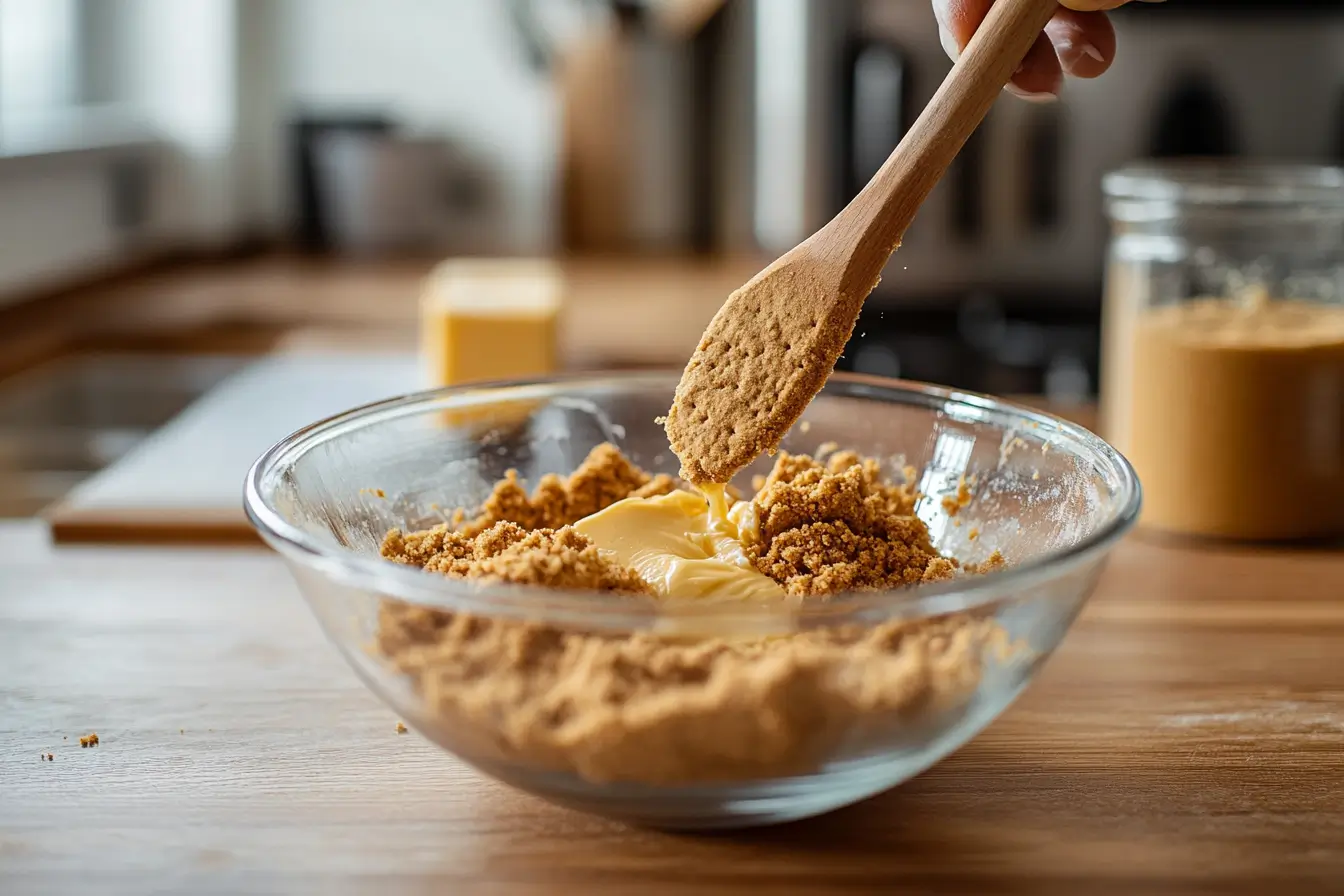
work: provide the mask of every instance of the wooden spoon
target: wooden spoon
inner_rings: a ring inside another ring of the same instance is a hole
[[[988,111],[1058,7],[1056,0],[998,0],[922,114],[872,180],[832,221],[733,293],[712,320],[683,374],[665,424],[671,447],[682,463],[682,477],[696,484],[724,483],[763,451],[773,451],[829,376],[854,327],[862,305],[925,198]]]

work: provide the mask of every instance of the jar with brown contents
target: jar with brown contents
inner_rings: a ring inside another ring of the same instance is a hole
[[[1113,229],[1107,277],[1102,395],[1104,435],[1131,459],[1145,488],[1142,527],[1180,534],[1255,540],[1330,538],[1344,535],[1344,171],[1324,168],[1263,166],[1207,162],[1128,168],[1108,175],[1104,182]]]

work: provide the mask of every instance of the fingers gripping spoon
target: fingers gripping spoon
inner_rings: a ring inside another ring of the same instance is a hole
[[[671,447],[682,463],[682,477],[696,484],[724,483],[763,451],[772,451],[827,380],[854,327],[861,308],[918,209],[992,105],[1058,7],[1056,0],[998,0],[924,111],[870,182],[832,221],[730,295],[708,327],[684,371],[665,424]]]

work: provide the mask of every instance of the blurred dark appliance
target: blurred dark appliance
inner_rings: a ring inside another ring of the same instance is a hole
[[[308,251],[363,255],[413,252],[468,252],[492,245],[491,213],[495,208],[493,186],[484,167],[458,144],[443,136],[408,132],[382,113],[322,114],[303,113],[293,122],[298,214],[298,246]]]
[[[1161,4],[1134,3],[1113,14],[1120,50],[1112,71],[1093,81],[1069,80],[1061,103],[1041,105],[1017,101],[999,103],[921,212],[877,295],[956,305],[976,290],[1005,291],[1052,300],[1099,302],[1105,232],[1099,184],[1102,173],[1137,157],[1240,156],[1321,161],[1344,161],[1344,4],[1334,0],[1172,0]],[[772,89],[801,98],[801,127],[792,121],[755,134],[756,171],[781,168],[780,159],[802,159],[803,186],[754,195],[756,234],[772,253],[790,247],[828,219],[862,187],[902,136],[950,68],[927,3],[879,0],[757,0],[757,7],[804,23],[770,43],[759,36],[787,30],[757,17],[755,76],[796,81]],[[817,134],[835,134],[829,145],[817,142]]]
[[[1038,292],[976,291],[955,302],[909,307],[893,303],[868,302],[837,367],[841,370],[939,383],[956,388],[996,394],[1040,394],[1063,404],[1094,400],[1098,383],[1100,334],[1099,319],[1086,303],[1070,303],[1067,296],[1042,298]]]
[[[322,252],[333,248],[332,224],[329,198],[325,201],[320,182],[318,154],[323,139],[336,135],[386,135],[392,131],[394,124],[389,117],[376,113],[301,113],[291,121],[292,169],[296,191],[296,236],[299,247],[307,251]]]
[[[528,59],[557,81],[563,106],[560,215],[565,248],[577,251],[787,250],[827,220],[865,183],[923,107],[949,68],[926,0],[509,0]],[[1318,160],[1344,157],[1344,4],[1331,0],[1172,0],[1161,4],[1134,3],[1113,15],[1122,51],[1111,73],[1094,81],[1070,81],[1061,104],[1000,103],[920,214],[884,287],[926,299],[958,302],[974,289],[992,288],[1098,300],[1105,233],[1098,185],[1102,172],[1140,156],[1240,155]],[[544,13],[558,8],[587,9],[587,25],[570,41],[553,37]],[[693,29],[669,30],[660,12],[682,4],[708,9]]]

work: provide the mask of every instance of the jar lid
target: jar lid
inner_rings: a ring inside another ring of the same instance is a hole
[[[1282,206],[1286,205],[1344,207],[1344,168],[1320,166],[1210,159],[1193,159],[1132,164],[1106,174],[1102,180],[1103,193],[1109,200],[1235,206]]]

